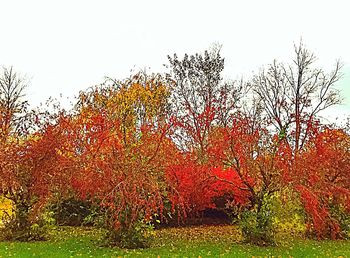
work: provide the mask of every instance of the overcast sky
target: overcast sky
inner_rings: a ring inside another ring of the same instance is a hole
[[[217,42],[223,45],[222,51],[226,66],[223,77],[233,79],[242,77],[249,78],[254,71],[276,59],[288,61],[293,53],[293,44],[298,43],[301,37],[305,44],[318,58],[318,65],[327,70],[331,69],[337,59],[341,59],[344,64],[343,72],[344,77],[338,84],[345,99],[344,105],[332,110],[332,114],[350,114],[350,5],[349,1],[334,0],[330,1],[294,0],[287,1],[279,0],[234,1],[156,0],[95,1],[81,0],[54,1],[24,0],[0,0],[0,65],[12,66],[30,79],[30,85],[27,91],[27,97],[34,106],[43,102],[50,96],[57,97],[62,93],[64,97],[72,97],[88,87],[103,81],[104,75],[122,79],[130,75],[130,70],[149,68],[151,72],[164,72],[163,64],[167,63],[166,55],[176,53],[180,54],[200,52],[208,48],[212,43]]]

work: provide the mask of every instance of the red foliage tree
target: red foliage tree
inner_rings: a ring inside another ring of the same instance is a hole
[[[72,179],[72,185],[81,197],[96,202],[105,212],[106,217],[105,224],[112,234],[117,233],[116,237],[122,232],[132,232],[140,221],[149,222],[155,214],[162,214],[163,206],[163,200],[166,194],[167,185],[165,179],[165,169],[171,160],[169,157],[176,159],[177,151],[176,147],[167,137],[171,124],[166,123],[160,111],[164,102],[160,98],[166,98],[166,91],[162,91],[165,86],[149,79],[142,83],[138,79],[129,84],[114,88],[104,88],[83,94],[81,96],[77,114],[63,118],[60,122],[65,129],[66,142],[61,154],[73,161],[75,174]]]
[[[209,151],[211,159],[210,163],[219,167],[230,168],[231,173],[234,172],[236,176],[233,176],[234,182],[216,176],[217,180],[226,181],[241,191],[240,196],[248,196],[252,206],[261,202],[261,199],[264,194],[272,194],[280,189],[284,182],[285,176],[288,171],[288,160],[291,156],[291,151],[283,138],[271,137],[266,129],[259,127],[253,128],[250,120],[240,116],[232,119],[232,126],[223,128],[217,128],[211,136],[210,140],[211,144]]]
[[[343,131],[338,129],[322,128],[319,126],[313,126],[312,130],[313,134],[299,160],[297,160],[299,169],[295,181],[296,189],[299,191],[307,213],[310,219],[309,226],[315,231],[318,238],[328,237],[331,236],[332,238],[341,237],[341,221],[332,213],[332,209],[339,209],[346,213],[350,213],[350,179],[349,175],[350,169],[350,137]]]
[[[54,192],[64,189],[65,183],[60,175],[68,173],[62,173],[62,170],[68,169],[69,165],[66,163],[65,158],[60,155],[58,151],[62,140],[61,135],[56,131],[54,126],[47,126],[43,131],[32,134],[25,138],[9,141],[0,148],[1,163],[1,167],[0,171],[1,175],[0,193],[6,198],[12,201],[14,212],[8,217],[5,220],[8,226],[12,231],[6,237],[19,240],[24,240],[40,238],[43,236],[33,236],[30,229],[31,225],[41,219],[40,215],[43,208]]]

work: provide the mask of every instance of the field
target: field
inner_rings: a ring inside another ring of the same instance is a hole
[[[0,242],[0,257],[18,257],[22,258],[31,257],[121,257],[276,257],[350,257],[350,241],[329,241],[295,240],[285,245],[274,247],[260,247],[242,244],[239,232],[235,226],[202,226],[198,227],[178,228],[171,228],[156,230],[155,240],[153,246],[148,249],[127,250],[125,249],[102,247],[101,242],[102,232],[93,228],[89,228],[59,227],[54,230],[50,241],[25,243],[15,242]]]

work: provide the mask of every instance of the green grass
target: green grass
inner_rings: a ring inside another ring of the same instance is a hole
[[[68,228],[70,227],[59,228],[52,232],[52,237],[50,241],[44,242],[21,243],[19,242],[0,242],[0,257],[65,257],[177,257],[276,257],[350,257],[350,241],[326,241],[296,240],[284,246],[272,247],[265,248],[240,244],[240,234],[234,226],[215,226],[203,227],[180,228],[176,228],[157,230],[154,243],[150,249],[140,250],[129,250],[114,248],[99,247],[99,244],[102,232],[91,228]]]

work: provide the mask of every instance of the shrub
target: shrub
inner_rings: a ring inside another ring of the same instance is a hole
[[[0,227],[4,226],[3,225],[3,219],[5,219],[5,217],[11,215],[12,213],[12,202],[2,196],[0,196]]]
[[[53,217],[53,212],[48,211],[43,213],[38,217],[32,220],[25,214],[21,217],[12,212],[11,216],[8,212],[3,218],[4,227],[0,229],[0,239],[8,241],[37,241],[46,240],[49,236],[49,231],[53,228],[55,224],[55,220]]]
[[[238,216],[238,223],[241,228],[243,236],[246,242],[262,246],[267,245],[276,245],[285,243],[296,237],[304,237],[306,230],[304,210],[296,192],[288,188],[285,188],[281,190],[270,194],[266,194],[261,197],[261,205],[256,205],[252,208],[243,210]]]
[[[346,239],[350,239],[350,214],[343,205],[339,204],[334,204],[330,205],[330,211],[331,217],[336,219],[339,224],[340,228],[340,235],[341,237]]]
[[[109,228],[106,232],[105,241],[106,245],[115,246],[132,249],[141,248],[148,248],[151,244],[155,235],[154,231],[154,227],[151,223],[141,219],[136,222],[136,223],[132,224],[129,228],[121,227],[117,230]]]
[[[272,218],[270,196],[264,195],[261,200],[261,203],[256,205],[250,209],[245,209],[238,217],[239,226],[240,226],[245,243],[246,242],[261,246],[274,245],[274,229],[272,223]]]
[[[271,199],[271,208],[273,216],[272,223],[274,234],[275,243],[280,244],[284,244],[288,243],[291,239],[300,237],[304,237],[306,232],[305,213],[300,198],[297,193],[289,188],[284,188],[284,189],[274,194]]]
[[[91,219],[93,211],[92,202],[76,199],[72,197],[67,199],[60,202],[56,202],[55,204],[51,205],[51,209],[54,213],[54,217],[58,225],[71,226],[91,225],[92,223]]]

